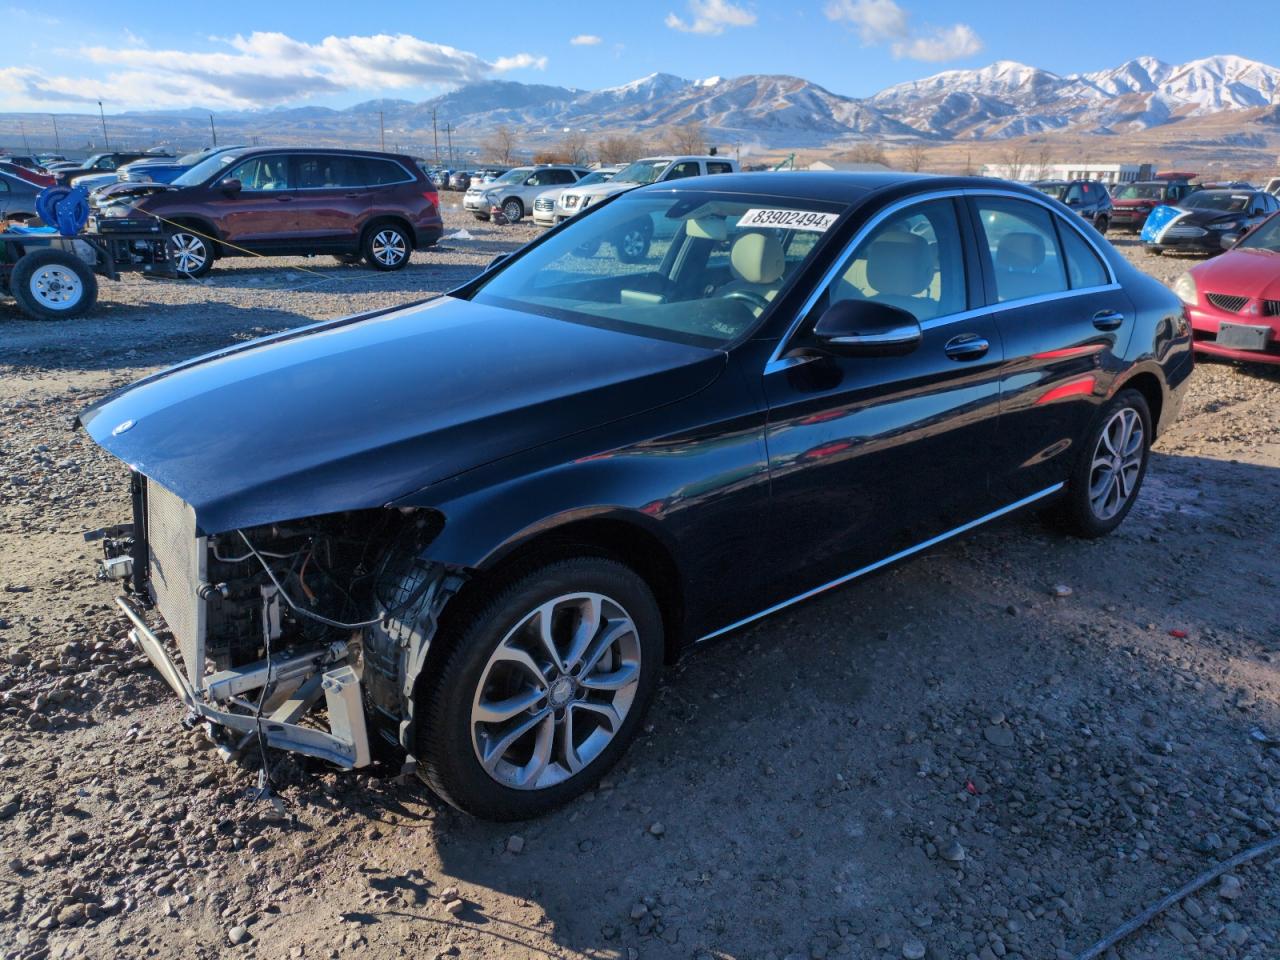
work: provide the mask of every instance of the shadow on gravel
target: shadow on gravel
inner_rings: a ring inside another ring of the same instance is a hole
[[[601,787],[566,809],[523,825],[487,825],[438,809],[436,831],[406,835],[407,844],[428,843],[463,888],[490,888],[537,904],[550,920],[557,945],[589,955],[693,956],[706,949],[724,956],[867,956],[881,934],[896,956],[905,938],[920,938],[939,956],[967,956],[1000,941],[997,955],[1052,958],[1059,949],[1077,951],[1184,879],[1258,841],[1280,821],[1264,767],[1280,775],[1280,753],[1250,741],[1254,725],[1280,736],[1280,702],[1243,697],[1238,677],[1200,667],[1209,646],[1244,672],[1262,669],[1280,650],[1274,602],[1279,583],[1266,544],[1280,543],[1280,516],[1261,505],[1280,503],[1280,470],[1207,459],[1156,454],[1148,493],[1116,536],[1094,543],[1063,537],[1027,517],[1004,522],[773,618],[686,659],[670,671],[645,733]],[[1267,931],[1265,906],[1235,905],[1255,930]],[[1072,587],[1069,598],[1054,597],[1058,583]]]

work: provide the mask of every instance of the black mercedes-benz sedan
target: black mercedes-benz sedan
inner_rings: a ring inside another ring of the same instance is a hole
[[[1179,299],[1134,269],[1069,209],[1035,190],[999,181],[886,174],[778,173],[693,178],[623,193],[550,231],[447,295],[401,308],[316,324],[201,357],[145,379],[85,410],[80,420],[93,439],[131,467],[133,522],[105,530],[104,572],[126,586],[119,602],[139,646],[228,754],[264,743],[359,768],[383,753],[416,769],[442,798],[483,818],[531,817],[582,792],[617,760],[637,731],[665,664],[686,647],[724,634],[1022,508],[1039,507],[1076,535],[1096,538],[1120,525],[1139,494],[1152,442],[1176,415],[1192,365],[1191,334]],[[639,223],[655,240],[639,260],[622,248]]]

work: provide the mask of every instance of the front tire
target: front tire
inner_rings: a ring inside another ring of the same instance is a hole
[[[1104,409],[1083,447],[1084,453],[1074,467],[1068,481],[1066,494],[1050,516],[1066,532],[1087,539],[1095,539],[1109,534],[1123,522],[1138,496],[1148,465],[1152,431],[1151,413],[1144,396],[1135,389],[1127,389],[1120,392]]]
[[[1103,235],[1107,233],[1110,227],[1109,219],[1105,216],[1101,216],[1095,221],[1095,225],[1098,232]]]
[[[637,263],[648,256],[652,242],[653,230],[652,222],[646,218],[627,224],[614,242],[618,257],[621,262],[629,264]]]
[[[362,254],[367,264],[374,269],[385,272],[399,270],[408,264],[413,247],[412,240],[405,229],[397,224],[384,222],[372,225],[366,232],[362,246]]]
[[[509,224],[513,225],[519,223],[525,213],[522,201],[517,198],[509,198],[503,204],[501,209]]]
[[[418,754],[422,776],[434,792],[462,811],[489,820],[517,820],[538,816],[585,792],[619,759],[633,738],[655,693],[664,652],[663,623],[656,599],[644,580],[623,564],[602,558],[582,557],[550,563],[515,579],[454,627],[451,647],[442,668],[424,681],[419,691]]]
[[[166,253],[175,271],[181,276],[195,279],[205,276],[212,268],[214,258],[212,244],[203,236],[187,229],[179,228],[166,241]]]
[[[96,276],[80,258],[64,250],[41,249],[26,254],[18,259],[12,270],[9,280],[10,291],[23,313],[36,320],[56,320],[72,318],[86,313],[96,302],[98,290]]]

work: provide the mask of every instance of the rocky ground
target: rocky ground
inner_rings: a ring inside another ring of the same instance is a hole
[[[95,582],[83,530],[126,519],[125,471],[69,427],[76,410],[103,393],[181,357],[304,322],[405,301],[447,289],[534,230],[482,226],[450,212],[450,230],[469,230],[391,277],[317,260],[229,261],[200,285],[127,280],[106,286],[95,317],[61,325],[30,323],[0,304],[0,955],[17,958],[581,957],[602,958],[1071,958],[1116,925],[1207,867],[1280,832],[1280,741],[1280,661],[1280,374],[1209,362],[1198,367],[1180,423],[1159,441],[1142,499],[1119,533],[1099,543],[1064,539],[1027,517],[1013,519],[768,620],[689,657],[671,670],[642,737],[601,788],[556,814],[512,828],[470,821],[385,769],[351,775],[282,757],[275,769],[279,802],[256,800],[257,758],[228,765],[180,725],[179,704],[128,641],[109,586]],[[1205,888],[1107,954],[1133,960],[1280,958],[1280,856],[1271,853]],[[1148,258],[1126,251],[1167,281],[1188,264]]]

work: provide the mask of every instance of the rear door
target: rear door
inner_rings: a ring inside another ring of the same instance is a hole
[[[293,166],[296,198],[294,208],[296,223],[294,236],[299,243],[338,244],[350,247],[355,245],[371,204],[371,190],[368,186],[364,159],[357,156],[338,154],[308,154],[295,154]]]
[[[1120,364],[1116,355],[1126,346],[1134,326],[1134,310],[1128,297],[1116,282],[1108,265],[1073,218],[1061,217],[1045,204],[1021,197],[974,194],[970,198],[990,305],[998,310],[995,317],[1007,360],[1001,382],[1001,424],[993,464],[993,486],[998,499],[1015,500],[1037,493],[1065,480],[1086,432],[1104,402]]]
[[[252,250],[269,250],[292,237],[297,228],[295,212],[296,192],[293,187],[291,164],[289,154],[254,155],[233,165],[210,189],[210,205],[216,216],[216,224],[222,238]],[[228,195],[219,185],[232,179],[240,181],[241,190]]]
[[[791,344],[803,345],[805,333],[830,305],[845,298],[882,301],[909,311],[922,323],[923,340],[908,356],[854,357],[823,353],[788,354],[789,347],[765,370],[764,389],[769,411],[767,441],[773,490],[772,555],[780,560],[779,578],[816,587],[968,523],[992,510],[986,472],[997,433],[1002,347],[990,314],[969,308],[982,297],[961,200],[949,197],[911,202],[882,216],[840,265],[807,313]]]

